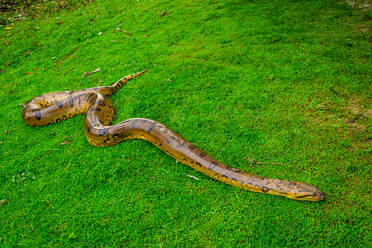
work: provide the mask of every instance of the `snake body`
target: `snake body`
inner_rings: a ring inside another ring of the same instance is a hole
[[[25,123],[30,126],[44,126],[52,123],[56,123],[79,114],[84,114],[84,131],[87,139],[90,144],[97,147],[101,147],[112,146],[129,139],[143,139],[155,145],[161,150],[175,159],[179,162],[188,166],[210,177],[227,184],[250,191],[268,194],[278,195],[297,200],[319,201],[323,199],[323,194],[317,188],[302,182],[294,182],[277,179],[264,178],[246,173],[234,168],[227,166],[211,157],[189,142],[184,139],[161,123],[153,120],[141,118],[134,118],[126,120],[114,125],[109,125],[115,116],[111,102],[108,98],[122,87],[127,81],[144,73],[146,71],[142,71],[122,78],[117,82],[107,86],[71,91],[62,91],[43,94],[32,99],[23,106],[21,114]]]

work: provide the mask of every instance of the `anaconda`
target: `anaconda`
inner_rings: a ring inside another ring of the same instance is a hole
[[[281,196],[296,200],[319,201],[323,199],[323,193],[319,191],[316,187],[300,182],[295,182],[277,179],[258,177],[228,166],[216,160],[192,144],[164,125],[156,121],[142,118],[136,118],[128,119],[114,125],[109,125],[115,116],[111,102],[108,98],[119,90],[127,81],[144,73],[146,71],[142,71],[124,77],[109,86],[90,88],[72,91],[63,91],[48,93],[35,97],[29,101],[23,106],[21,114],[25,123],[30,126],[44,126],[52,123],[56,123],[79,114],[84,114],[84,131],[89,144],[98,147],[103,147],[112,146],[129,139],[143,139],[155,145],[161,150],[175,159],[179,162],[188,166],[210,177],[226,184],[250,191]]]

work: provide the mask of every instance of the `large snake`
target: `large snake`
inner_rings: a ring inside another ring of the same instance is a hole
[[[155,145],[161,150],[175,159],[179,162],[188,166],[212,178],[227,184],[250,191],[281,196],[296,200],[319,201],[323,199],[323,194],[317,188],[302,182],[294,182],[277,179],[264,178],[246,173],[234,168],[227,166],[211,157],[196,147],[162,124],[153,120],[141,118],[134,118],[126,120],[114,125],[109,125],[115,116],[111,102],[108,98],[119,90],[127,81],[144,73],[144,71],[133,74],[129,75],[108,86],[84,89],[73,91],[62,91],[43,94],[32,99],[24,105],[21,114],[25,123],[30,126],[44,126],[52,123],[56,123],[79,114],[84,114],[84,131],[87,139],[90,144],[97,147],[101,147],[112,146],[128,139],[143,139]]]

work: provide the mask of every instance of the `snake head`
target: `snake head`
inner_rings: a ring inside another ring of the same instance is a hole
[[[299,182],[295,182],[297,183],[293,183],[294,188],[293,193],[287,196],[288,198],[296,200],[313,201],[320,201],[324,199],[324,194],[315,187],[305,183]]]

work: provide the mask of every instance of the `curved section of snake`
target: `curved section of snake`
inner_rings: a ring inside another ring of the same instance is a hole
[[[134,118],[126,120],[114,125],[109,125],[114,117],[114,113],[112,105],[108,98],[122,87],[127,81],[144,73],[145,71],[126,76],[110,86],[91,88],[73,91],[64,91],[48,93],[36,97],[27,102],[24,106],[21,113],[25,123],[30,126],[44,126],[52,123],[56,123],[78,114],[84,114],[84,131],[88,141],[91,145],[99,147],[112,146],[129,139],[143,139],[155,145],[161,150],[183,164],[187,165],[196,170],[206,175],[219,181],[245,190],[262,193],[283,196],[296,200],[319,201],[323,199],[323,193],[319,191],[316,187],[300,182],[294,182],[278,179],[264,178],[246,173],[234,168],[228,166],[216,160],[162,124],[153,120],[141,118]]]

